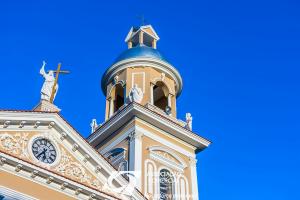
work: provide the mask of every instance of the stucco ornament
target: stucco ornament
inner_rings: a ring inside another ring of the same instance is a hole
[[[191,113],[186,113],[186,123],[187,123],[186,127],[188,130],[192,130],[192,121],[193,119]]]
[[[0,133],[0,148],[9,153],[20,156],[22,158],[28,158],[28,155],[26,151],[26,147],[28,142],[28,133],[22,133],[24,134],[18,133],[14,134],[14,135],[6,133],[2,133],[1,135]]]
[[[143,98],[143,93],[141,89],[142,88],[139,88],[137,84],[134,84],[134,85],[133,89],[132,87],[129,93],[129,101],[132,102],[141,103],[141,102]]]
[[[47,73],[45,71],[45,67],[46,63],[47,62],[43,61],[43,64],[40,70],[40,74],[44,77],[45,80],[41,90],[41,99],[43,100],[50,101],[52,91],[55,81],[54,72],[55,71],[51,70]],[[53,101],[54,100],[58,90],[58,84],[56,84],[54,97]]]

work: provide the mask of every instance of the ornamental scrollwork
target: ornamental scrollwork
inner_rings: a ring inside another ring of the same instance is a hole
[[[5,151],[11,154],[13,154],[21,157],[22,158],[28,158],[28,154],[26,150],[26,147],[28,143],[28,133],[18,133],[14,134],[2,133],[0,135],[0,147]]]

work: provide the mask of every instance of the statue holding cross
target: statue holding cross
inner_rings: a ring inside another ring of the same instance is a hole
[[[58,66],[57,70],[49,70],[48,73],[46,73],[45,68],[46,63],[47,62],[43,61],[43,64],[40,70],[40,74],[44,77],[45,80],[41,90],[41,100],[43,100],[53,103],[54,100],[56,96],[58,89],[58,80],[59,74],[67,74],[71,72],[67,71],[60,71],[61,63],[58,64]],[[54,78],[54,74],[55,72],[56,76]]]

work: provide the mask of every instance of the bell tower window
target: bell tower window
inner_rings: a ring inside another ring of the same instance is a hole
[[[115,112],[120,109],[120,106],[121,108],[124,104],[124,89],[121,84],[117,84],[115,87],[115,91],[114,106],[114,112]]]
[[[153,91],[153,105],[154,105],[159,108],[163,110],[165,110],[167,106],[170,106],[168,102],[169,102],[168,99],[169,93],[168,89],[164,83],[162,82],[157,82],[155,86],[154,84]]]
[[[160,200],[170,200],[174,199],[174,190],[173,185],[174,187],[174,181],[173,176],[170,171],[166,169],[162,169],[160,172],[159,180],[160,196]]]
[[[120,83],[116,83],[118,84],[114,85],[111,91],[110,96],[108,100],[109,102],[109,108],[108,117],[110,117],[124,105],[125,101],[125,90],[122,84]]]

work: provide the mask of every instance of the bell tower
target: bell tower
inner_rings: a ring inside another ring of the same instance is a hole
[[[158,35],[150,24],[131,28],[125,40],[128,48],[116,58],[112,65],[107,69],[102,77],[101,86],[106,99],[105,122],[100,126],[89,136],[88,141],[120,171],[134,171],[138,174],[136,187],[149,199],[160,199],[164,200],[179,199],[198,199],[198,193],[196,163],[196,153],[200,152],[210,145],[210,141],[192,132],[192,117],[188,112],[185,121],[178,119],[176,101],[182,90],[182,78],[177,69],[161,54],[157,48]]]

